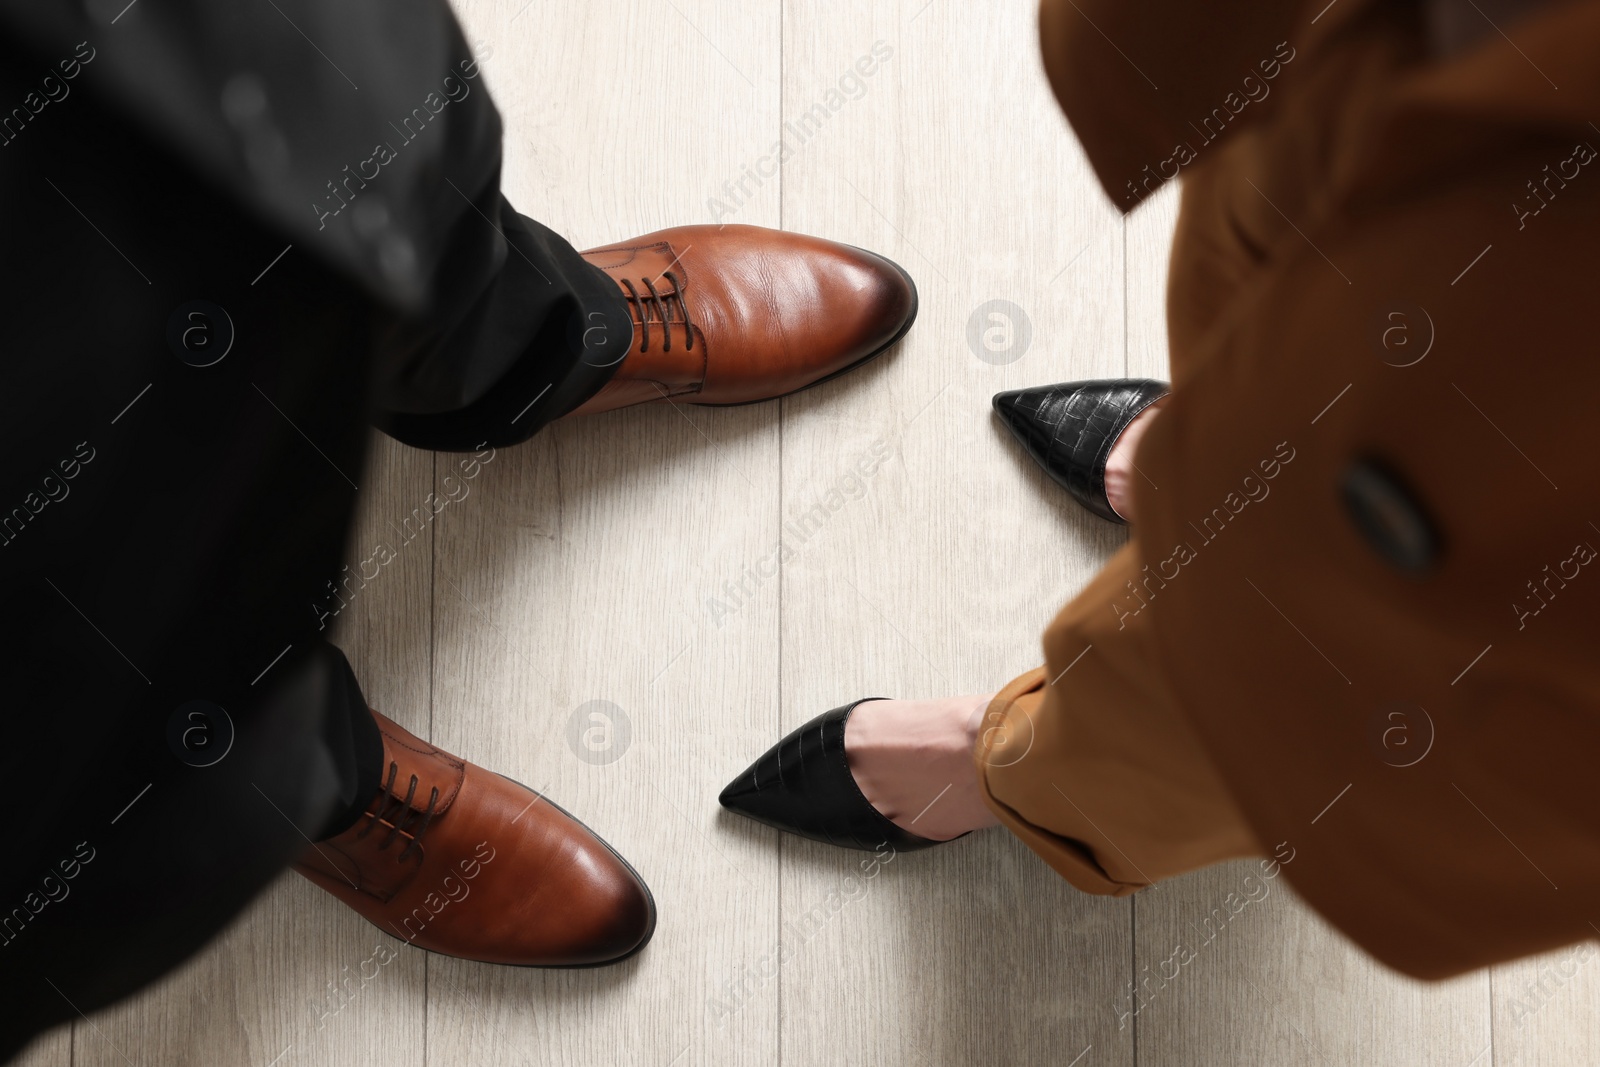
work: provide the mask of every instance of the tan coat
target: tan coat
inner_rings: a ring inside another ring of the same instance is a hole
[[[1282,870],[1311,906],[1379,959],[1413,976],[1440,977],[1600,934],[1600,378],[1600,2],[1570,2],[1506,24],[1448,60],[1432,59],[1418,8],[1370,0],[1277,4],[1047,0],[1041,14],[1046,71],[1108,194],[1129,211],[1168,177],[1182,175],[1182,204],[1167,307],[1175,390],[1139,447],[1138,516],[1132,541],[1048,629],[1045,669],[1017,680],[996,701],[978,759],[995,811],[1066,877],[1089,891],[1122,892],[1229,855],[1293,856]]]

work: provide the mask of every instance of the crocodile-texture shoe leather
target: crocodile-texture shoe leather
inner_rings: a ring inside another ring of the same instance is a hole
[[[855,706],[877,698],[866,698],[819,715],[784,738],[724,789],[719,798],[723,807],[778,829],[837,846],[875,852],[887,847],[899,852],[923,849],[942,843],[908,833],[872,807],[858,787],[848,767],[845,750],[845,725]]]
[[[1033,459],[1086,509],[1101,517],[1120,524],[1126,521],[1112,508],[1106,495],[1105,476],[1107,461],[1117,439],[1138,414],[1171,391],[1169,384],[1151,379],[1116,379],[1073,382],[999,393],[992,399],[995,411]]]

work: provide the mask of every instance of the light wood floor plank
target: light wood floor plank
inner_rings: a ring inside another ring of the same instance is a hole
[[[722,410],[661,404],[556,425],[523,447],[499,451],[462,507],[440,516],[435,600],[434,740],[547,792],[610,841],[649,881],[661,913],[655,941],[640,957],[618,967],[575,971],[514,970],[436,959],[429,965],[428,1058],[429,1067],[480,1067],[484,1064],[777,1064],[777,991],[744,981],[777,924],[776,856],[753,836],[719,830],[716,799],[732,759],[768,742],[777,693],[777,590],[756,590],[729,615],[710,604],[777,540],[779,435],[776,406]],[[778,6],[679,0],[663,4],[521,6],[519,2],[463,4],[470,37],[495,42],[488,77],[507,121],[506,195],[521,209],[585,247],[707,218],[707,199],[767,143],[778,124]],[[737,222],[777,225],[777,188],[749,186]]]
[[[865,7],[840,0],[806,0],[785,6],[785,117],[818,116],[783,169],[785,225],[882,251],[913,273],[921,290],[921,318],[899,351],[876,365],[784,403],[784,514],[796,521],[820,503],[828,512],[783,571],[783,729],[837,704],[869,695],[914,697],[991,691],[1040,661],[1039,634],[1051,614],[1089,577],[1122,537],[1086,517],[1025,458],[990,414],[990,397],[999,390],[1078,377],[1122,374],[1122,223],[1087,183],[1084,161],[1059,118],[1041,75],[1027,5],[971,5],[913,0]],[[1093,994],[1126,979],[1130,956],[1129,907],[1076,894],[1015,840],[996,830],[934,851],[898,857],[867,880],[856,855],[791,839],[782,841],[784,934],[797,950],[782,974],[784,1065],[1034,1063],[1132,1064],[1132,1049]],[[888,456],[869,476],[858,473],[878,449]]]
[[[1494,1062],[1498,1067],[1557,1067],[1594,1063],[1600,1056],[1600,964],[1600,947],[1592,941],[1494,968],[1492,972]]]
[[[1138,895],[1136,910],[1139,998],[1121,989],[1116,1010],[1134,1015],[1142,1067],[1185,1067],[1192,1064],[1411,1064],[1444,1067],[1491,1064],[1487,974],[1470,975],[1443,983],[1420,983],[1398,975],[1374,962],[1326,925],[1292,893],[1283,874],[1267,880],[1254,862],[1241,861],[1190,874]]]
[[[75,1028],[82,1026],[86,1035],[93,1039],[93,1029],[81,1021],[68,1026],[64,1026],[35,1040],[24,1053],[13,1061],[14,1067],[70,1067]]]

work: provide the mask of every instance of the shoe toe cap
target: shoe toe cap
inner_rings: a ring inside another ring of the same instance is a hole
[[[646,882],[604,839],[546,795],[531,806],[521,799],[533,791],[506,779],[518,792],[499,812],[519,811],[517,816],[495,840],[504,841],[506,874],[497,874],[497,920],[489,932],[501,943],[493,949],[527,966],[588,966],[615,962],[641,949],[652,937],[656,921],[655,903]]]
[[[653,935],[656,923],[656,909],[652,895],[640,876],[599,838],[591,835],[589,840],[575,843],[559,876],[562,887],[559,900],[544,896],[535,924],[543,948],[558,965],[581,966],[616,962],[641,950]],[[559,909],[558,921],[553,923],[547,908]]]
[[[625,868],[597,882],[590,890],[588,905],[572,924],[575,948],[569,953],[570,962],[577,964],[594,964],[615,962],[630,956],[644,947],[653,936],[656,923],[655,906],[647,888],[632,872]]]
[[[673,233],[673,245],[688,249],[681,258],[688,268],[689,291],[695,295],[696,322],[706,333],[712,361],[706,372],[708,403],[782,395],[833,377],[884,351],[909,329],[918,312],[918,292],[909,274],[891,260],[863,249],[807,235],[755,227],[689,228]]]
[[[853,356],[863,358],[889,345],[910,326],[917,312],[918,298],[913,279],[900,266],[887,258],[865,250],[837,245],[837,261],[831,281],[835,290],[848,296],[838,301],[840,324],[851,335],[849,347]]]
[[[798,380],[819,381],[848,369],[885,350],[910,328],[918,309],[917,289],[909,274],[891,260],[865,249],[800,234],[783,234],[769,241],[759,271],[767,276],[771,298],[780,315],[772,320],[781,336],[773,338],[772,353],[785,352],[785,359],[795,361],[789,372]]]

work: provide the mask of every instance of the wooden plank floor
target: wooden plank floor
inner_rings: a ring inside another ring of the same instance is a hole
[[[133,1001],[44,1038],[22,1061],[29,1067],[323,1067],[968,1065],[1573,1065],[1597,1062],[1600,952],[1586,946],[1430,987],[1374,965],[1250,864],[1226,864],[1118,901],[1078,895],[1002,831],[862,870],[859,857],[781,836],[719,813],[716,792],[783,731],[847,699],[991,691],[1038,661],[1040,628],[1123,540],[1117,529],[1083,515],[1018,453],[988,413],[994,391],[1073,378],[1166,373],[1162,296],[1176,200],[1164,193],[1125,221],[1100,196],[1039,72],[1032,6],[931,0],[622,0],[609,4],[462,0],[469,38],[492,47],[485,74],[507,120],[507,195],[583,247],[682,222],[742,222],[820,233],[892,255],[918,278],[922,317],[900,350],[860,372],[781,403],[734,409],[651,407],[561,425],[481,466],[462,497],[456,461],[377,440],[352,559],[435,494],[456,496],[347,611],[338,632],[372,702],[416,732],[553,795],[610,839],[651,882],[662,914],[649,951],[620,967],[571,973],[471,966],[401,948],[349,997],[334,991],[395,944],[296,876],[285,876],[199,959]],[[1194,957],[1169,981],[1154,982],[1181,943]],[[1220,928],[1211,917],[1231,896],[1251,901]],[[786,140],[781,170],[765,161]]]

